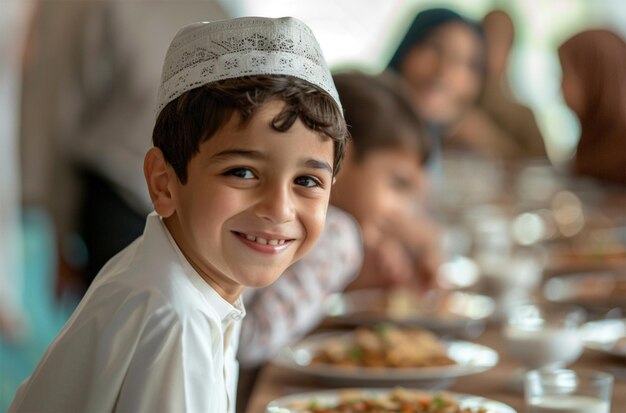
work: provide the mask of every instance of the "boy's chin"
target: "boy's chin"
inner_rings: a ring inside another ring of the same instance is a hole
[[[238,282],[242,285],[249,288],[261,288],[266,287],[272,284],[281,277],[288,267],[284,268],[285,269],[279,268],[273,269],[270,271],[266,269],[265,271],[259,271],[243,273],[238,279]]]
[[[280,274],[274,277],[267,277],[249,280],[246,284],[245,286],[249,288],[263,288],[268,286],[272,284],[277,280],[279,279],[282,274]]]

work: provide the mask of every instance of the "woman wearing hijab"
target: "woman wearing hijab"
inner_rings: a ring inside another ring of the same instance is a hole
[[[487,48],[487,67],[485,84],[480,98],[476,107],[467,113],[455,134],[453,139],[495,158],[511,159],[545,158],[546,154],[543,138],[531,109],[518,102],[511,91],[506,75],[510,52],[514,42],[514,24],[508,14],[501,10],[495,10],[487,13],[482,22]]]
[[[562,86],[563,95],[566,103],[576,114],[580,121],[581,131],[574,162],[574,172],[604,181],[626,185],[626,42],[621,38],[608,30],[589,30],[575,35],[560,46],[558,53],[563,71]]]
[[[449,130],[477,100],[484,80],[485,66],[485,47],[482,31],[479,25],[448,9],[437,8],[423,11],[417,15],[389,63],[389,68],[401,74],[408,83],[417,112],[430,127],[432,136],[439,137],[448,134]]]

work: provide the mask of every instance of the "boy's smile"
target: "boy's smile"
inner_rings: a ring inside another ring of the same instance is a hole
[[[293,240],[288,238],[280,238],[280,236],[263,234],[261,235],[255,235],[238,232],[235,233],[240,236],[244,242],[252,248],[260,252],[269,253],[277,253],[282,251],[290,245]]]
[[[271,100],[262,106],[245,126],[241,124],[239,116],[235,115],[216,134],[200,145],[199,152],[193,156],[187,167],[188,181],[182,185],[171,167],[167,164],[167,190],[170,200],[159,210],[159,203],[155,202],[156,211],[164,217],[167,227],[180,248],[191,264],[210,285],[227,300],[235,301],[244,286],[261,287],[272,283],[290,265],[310,249],[317,240],[323,228],[333,177],[333,141],[307,128],[298,119],[287,132],[276,131],[270,125],[285,103]]]

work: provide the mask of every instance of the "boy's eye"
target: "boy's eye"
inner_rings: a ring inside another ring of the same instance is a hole
[[[405,177],[397,175],[392,175],[391,179],[391,183],[393,188],[398,191],[404,192],[408,191],[412,189],[412,184],[409,179]]]
[[[319,180],[309,176],[299,176],[301,177],[297,177],[294,181],[295,184],[306,187],[321,187],[322,185]]]
[[[257,177],[255,175],[250,169],[246,168],[233,168],[224,173],[224,175],[230,176],[234,176],[243,179],[253,179]]]

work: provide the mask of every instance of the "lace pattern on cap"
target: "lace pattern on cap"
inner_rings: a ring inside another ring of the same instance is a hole
[[[240,18],[231,20],[209,23],[196,23],[184,28],[176,35],[169,48],[166,56],[158,98],[157,114],[170,102],[185,92],[202,85],[221,80],[254,75],[290,75],[307,81],[327,92],[341,108],[340,102],[330,72],[314,35],[306,25],[293,18],[272,19],[268,18]]]

